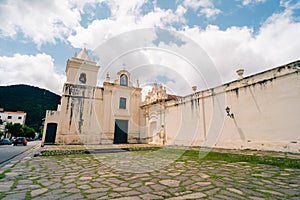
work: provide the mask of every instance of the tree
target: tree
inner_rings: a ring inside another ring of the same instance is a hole
[[[6,126],[6,128],[9,134],[10,133],[12,136],[17,137],[23,136],[22,133],[21,129],[22,125],[20,123],[16,123],[12,124],[13,123],[8,123]]]
[[[21,127],[21,129],[23,136],[27,137],[28,138],[34,138],[35,136],[35,132],[34,128],[29,127],[25,125]]]
[[[12,136],[17,137],[21,137],[34,138],[35,136],[35,129],[27,126],[25,125],[22,126],[21,124],[17,123],[11,124],[13,123],[8,123],[6,126],[7,132],[11,134]]]

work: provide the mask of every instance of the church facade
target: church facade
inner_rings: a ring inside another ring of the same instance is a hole
[[[96,87],[99,67],[89,57],[85,48],[79,54],[68,60],[66,68],[67,81],[64,85],[61,99],[61,103],[56,111],[47,111],[45,120],[44,137],[43,141],[46,143],[69,144],[99,144],[122,143],[136,143],[141,142],[140,127],[142,124],[142,116],[140,107],[141,99],[141,88],[133,86],[131,81],[129,72],[122,70],[117,74],[117,80],[111,83],[109,75],[106,77],[106,81],[103,83],[103,87]]]
[[[241,149],[252,149],[300,152],[300,77],[299,73],[300,67],[300,61],[298,61],[247,77],[243,77],[243,71],[239,70],[237,80],[203,91],[197,91],[197,87],[193,87],[193,93],[183,97],[167,94],[166,89],[161,85],[154,84],[152,89],[142,103],[142,88],[139,87],[139,83],[132,83],[129,71],[119,70],[116,80],[111,80],[108,73],[102,87],[97,87],[97,76],[99,67],[89,57],[85,48],[79,54],[68,60],[66,67],[67,80],[63,88],[61,103],[56,111],[47,111],[44,128],[43,143],[68,144],[112,144],[135,143],[150,143],[162,145],[173,145],[196,146]]]

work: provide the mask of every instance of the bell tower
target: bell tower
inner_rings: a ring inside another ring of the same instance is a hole
[[[97,107],[100,103],[101,95],[101,89],[97,87],[97,78],[99,67],[89,56],[87,51],[85,48],[80,51],[80,53],[75,55],[67,61],[66,72],[67,79],[64,85],[61,99],[60,114],[58,118],[59,122],[57,129],[56,143],[63,144],[99,144],[101,135],[100,132],[100,128],[97,115]]]
[[[75,54],[72,58],[68,60],[66,68],[67,81],[65,82],[69,84],[79,85],[96,86],[97,82],[97,79],[98,71],[100,67],[96,65],[96,62],[92,60],[88,54],[87,50],[85,48],[81,50],[79,54]]]

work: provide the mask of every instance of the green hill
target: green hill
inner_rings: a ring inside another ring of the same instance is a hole
[[[4,108],[5,111],[25,111],[27,114],[26,121],[26,125],[31,127],[38,131],[41,125],[43,117],[45,119],[46,110],[56,110],[57,106],[60,102],[60,96],[47,90],[36,87],[25,85],[13,85],[9,86],[0,86],[0,107]]]

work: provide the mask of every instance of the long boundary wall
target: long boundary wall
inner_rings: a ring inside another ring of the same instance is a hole
[[[228,83],[212,89],[201,91],[173,101],[166,102],[165,119],[166,144],[170,145],[201,146],[224,148],[243,149],[273,150],[278,151],[300,152],[300,77],[299,73],[300,69],[300,61],[292,63]]]

